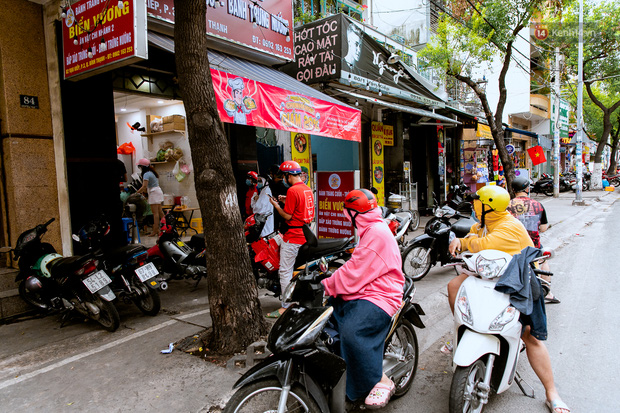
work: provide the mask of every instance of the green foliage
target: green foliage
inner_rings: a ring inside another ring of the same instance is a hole
[[[314,15],[309,11],[303,11],[302,7],[298,7],[295,9],[294,22],[295,27],[303,25],[314,21],[320,19],[320,15]]]

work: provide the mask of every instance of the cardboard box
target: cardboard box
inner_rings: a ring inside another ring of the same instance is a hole
[[[171,123],[177,123],[181,122],[184,123],[185,121],[185,117],[181,115],[172,115],[168,116],[164,116],[163,118],[163,122],[164,124]]]
[[[182,121],[180,122],[168,123],[164,123],[163,126],[163,130],[165,131],[176,130],[180,130],[184,131],[185,129],[185,123],[186,122]]]

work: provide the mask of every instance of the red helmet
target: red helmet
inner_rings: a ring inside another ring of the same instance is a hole
[[[251,171],[247,173],[248,178],[252,179],[256,181],[258,180],[258,175],[255,171]]]
[[[143,158],[139,160],[137,164],[139,166],[144,166],[149,167],[150,165],[150,160],[145,158]]]
[[[363,214],[373,209],[378,207],[377,201],[372,192],[366,189],[356,189],[351,191],[345,196],[344,205],[345,208],[353,210]]]
[[[298,175],[302,173],[302,171],[301,167],[297,162],[290,160],[282,163],[279,168],[282,173],[287,174]]]

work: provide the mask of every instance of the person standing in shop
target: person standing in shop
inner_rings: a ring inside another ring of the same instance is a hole
[[[164,200],[163,193],[159,185],[159,177],[157,173],[153,168],[149,160],[145,158],[139,160],[137,164],[141,171],[143,183],[142,187],[136,193],[148,193],[148,201],[153,214],[153,224],[151,234],[148,236],[158,236],[159,232],[159,224],[164,215],[162,205]]]
[[[283,176],[280,170],[280,165],[274,164],[269,168],[269,173],[268,180],[270,189],[273,197],[278,200],[280,196],[286,196],[287,188],[283,181]],[[287,228],[284,219],[277,212],[274,216],[274,228],[282,233],[286,232]],[[284,203],[279,202],[279,206],[282,208],[284,207]]]
[[[288,189],[286,196],[280,196],[278,200],[270,197],[270,202],[278,213],[287,223],[288,229],[283,235],[283,242],[280,248],[280,262],[279,275],[281,289],[283,293],[291,280],[297,255],[302,245],[307,241],[303,230],[303,226],[310,223],[314,218],[315,205],[312,190],[301,180],[302,168],[296,161],[286,161],[279,167],[284,176],[284,182]],[[290,304],[282,302],[282,307],[268,314],[268,318],[278,318]],[[280,207],[278,201],[284,202],[284,208]]]

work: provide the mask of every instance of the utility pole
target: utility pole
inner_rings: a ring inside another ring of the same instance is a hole
[[[576,156],[577,184],[575,200],[573,201],[573,205],[586,205],[582,198],[582,182],[583,178],[582,163],[582,151],[583,129],[583,0],[579,0],[579,33],[578,56],[578,85],[577,108],[577,136],[575,156]]]
[[[555,93],[555,104],[553,128],[553,163],[554,169],[553,188],[553,195],[555,198],[559,197],[559,166],[560,146],[559,148],[560,140],[559,118],[560,108],[560,60],[559,58],[560,54],[559,47],[555,47],[555,83],[554,87]]]

